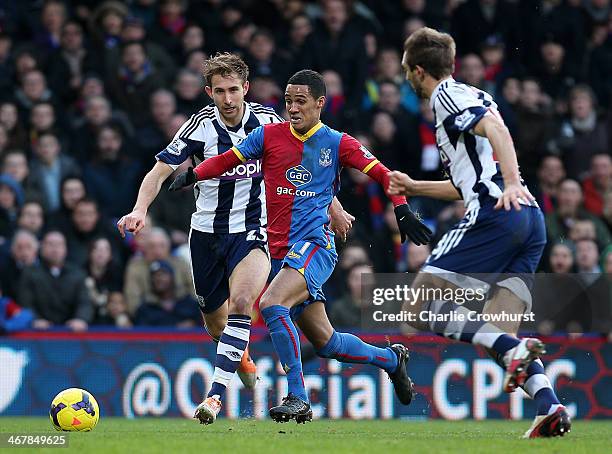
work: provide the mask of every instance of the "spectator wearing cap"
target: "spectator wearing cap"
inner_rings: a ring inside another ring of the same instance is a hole
[[[509,77],[517,73],[516,68],[510,63],[506,57],[506,50],[502,38],[497,33],[488,37],[484,42],[481,48],[480,56],[484,65],[484,90],[497,96],[500,94],[503,82]]]
[[[141,232],[139,235],[143,245],[141,256],[133,256],[127,263],[124,281],[124,293],[130,314],[134,314],[139,305],[144,301],[151,303],[159,301],[158,296],[153,293],[149,269],[152,262],[162,260],[170,263],[175,273],[175,294],[179,299],[188,294],[195,295],[189,264],[182,259],[171,255],[171,240],[165,231],[158,227],[154,227],[148,232]]]
[[[19,211],[24,201],[23,190],[19,184],[13,178],[8,175],[0,175],[0,244],[4,243],[7,239],[11,237],[15,228]]]
[[[589,86],[580,84],[571,89],[569,96],[569,115],[561,120],[557,125],[554,140],[549,143],[551,151],[561,155],[569,175],[571,178],[580,179],[587,177],[591,160],[594,155],[601,154],[610,154],[612,137],[604,118],[600,117],[596,109],[597,105],[595,97]]]
[[[44,237],[41,244],[41,263],[31,266],[23,271],[20,281],[17,302],[23,307],[33,311],[34,317],[33,327],[39,329],[46,329],[56,325],[65,325],[75,331],[82,331],[86,330],[93,317],[93,306],[88,294],[85,284],[85,273],[78,268],[74,267],[66,262],[67,249],[64,235],[57,231],[50,231]]]
[[[191,295],[185,295],[181,297],[176,296],[175,272],[171,264],[163,260],[158,260],[151,263],[149,267],[152,293],[157,297],[155,302],[144,301],[138,308],[135,315],[135,325],[154,326],[174,326],[178,328],[192,328],[201,324],[201,316],[197,302]]]

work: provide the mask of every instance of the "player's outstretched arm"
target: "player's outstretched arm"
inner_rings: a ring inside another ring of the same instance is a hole
[[[513,207],[517,210],[521,209],[519,199],[529,202],[535,201],[535,199],[521,183],[517,159],[511,136],[507,128],[500,117],[493,114],[487,114],[476,124],[473,130],[475,134],[485,137],[488,139],[499,162],[505,186],[503,194],[499,199],[495,207],[497,209],[504,207],[507,212]]]
[[[224,173],[245,162],[250,159],[257,159],[261,158],[263,154],[264,132],[264,126],[259,126],[249,133],[245,139],[222,154],[206,159],[196,167],[178,176],[169,187],[169,191],[175,191],[192,184],[198,181],[220,177]]]
[[[394,205],[394,210],[401,236],[402,244],[407,238],[417,245],[427,244],[431,241],[432,233],[430,229],[424,224],[410,208],[404,195],[390,195],[391,200]],[[378,161],[366,174],[379,183],[388,194],[389,185],[389,169]]]
[[[239,158],[236,148],[233,148],[221,154],[207,159],[194,168],[190,167],[187,171],[180,174],[176,177],[169,187],[169,191],[176,191],[189,186],[198,181],[215,178],[232,169],[244,161]]]
[[[386,193],[388,192],[389,182],[389,169],[380,162],[364,147],[355,139],[349,135],[344,134],[341,140],[339,150],[341,165],[356,168],[376,181],[381,185]],[[405,242],[407,238],[417,245],[430,243],[432,234],[430,229],[418,219],[416,215],[411,211],[406,199],[403,195],[391,195],[390,198],[395,208],[394,209],[400,232],[402,242]]]
[[[145,176],[140,187],[136,203],[131,213],[124,215],[117,223],[117,227],[122,237],[125,237],[125,230],[137,234],[145,225],[145,219],[149,207],[156,197],[163,183],[173,171],[172,167],[165,163],[158,161],[150,171]]]
[[[462,199],[461,195],[450,180],[438,181],[414,180],[406,174],[398,171],[391,171],[389,174],[389,187],[388,191],[390,195],[419,196],[429,197],[437,199],[453,201]]]

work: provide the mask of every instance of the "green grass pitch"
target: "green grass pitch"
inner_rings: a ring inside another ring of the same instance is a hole
[[[191,419],[149,418],[130,420],[119,418],[103,418],[91,433],[69,433],[69,448],[26,449],[20,448],[16,452],[62,452],[71,451],[83,453],[190,453],[294,453],[323,452],[346,453],[449,453],[466,452],[470,454],[494,452],[586,453],[591,454],[612,452],[612,421],[575,421],[571,433],[562,438],[534,440],[523,440],[519,438],[529,425],[530,421],[408,421],[394,420],[382,421],[318,420],[299,426],[294,423],[278,424],[270,421],[244,420],[220,420],[209,426],[201,426]],[[48,418],[2,417],[0,423],[0,433],[39,433],[56,434]]]

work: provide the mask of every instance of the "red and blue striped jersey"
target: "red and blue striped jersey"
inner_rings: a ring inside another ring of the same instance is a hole
[[[272,257],[282,259],[296,241],[325,238],[326,231],[323,227],[329,223],[328,210],[333,198],[340,188],[340,173],[343,167],[354,167],[367,174],[379,162],[369,151],[350,135],[335,130],[320,122],[305,134],[299,134],[288,122],[258,126],[243,141],[231,148],[242,162],[254,159],[262,159],[268,217],[268,233],[270,250]]]

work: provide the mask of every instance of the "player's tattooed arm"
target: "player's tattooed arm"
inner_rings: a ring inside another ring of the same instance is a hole
[[[473,132],[488,139],[498,160],[502,174],[505,188],[495,207],[496,209],[503,208],[508,211],[513,207],[517,210],[521,209],[519,202],[520,199],[526,202],[532,202],[536,200],[530,193],[526,187],[521,184],[520,176],[516,154],[511,136],[506,126],[498,113],[488,113],[473,127]]]
[[[342,205],[338,199],[334,197],[328,211],[330,218],[330,229],[334,232],[336,236],[346,242],[347,235],[352,227],[352,223],[355,219],[351,214],[344,210]]]
[[[398,171],[389,172],[389,186],[388,191],[390,195],[403,195],[408,197],[413,196],[422,196],[449,201],[462,199],[461,195],[457,189],[450,180],[440,181],[436,181],[414,180],[406,174]]]
[[[117,227],[122,237],[125,237],[125,230],[137,234],[145,225],[147,212],[149,207],[156,197],[163,183],[173,171],[172,167],[159,160],[144,178],[139,190],[136,203],[131,213],[124,215],[117,223]]]

